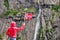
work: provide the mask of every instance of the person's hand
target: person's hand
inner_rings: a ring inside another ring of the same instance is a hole
[[[25,22],[22,24],[25,25]]]

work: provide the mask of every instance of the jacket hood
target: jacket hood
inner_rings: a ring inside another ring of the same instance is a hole
[[[10,27],[16,27],[16,22],[13,21],[10,23]]]

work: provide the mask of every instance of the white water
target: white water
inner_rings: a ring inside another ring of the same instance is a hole
[[[38,40],[36,39],[37,37],[38,31],[40,27],[40,21],[41,9],[39,9],[39,13],[37,19],[37,21],[35,29],[34,39],[32,40]]]

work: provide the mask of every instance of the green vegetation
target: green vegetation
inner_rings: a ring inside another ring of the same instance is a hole
[[[33,7],[29,8],[21,8],[20,11],[13,9],[8,9],[4,12],[4,16],[11,15],[16,16],[18,13],[19,11],[20,13],[27,12],[32,12],[36,13],[36,9]]]
[[[4,6],[8,9],[4,12],[4,16],[6,16],[10,15],[17,16],[15,15],[19,12],[17,10],[13,9],[9,9],[9,5],[8,0],[4,0]]]
[[[9,9],[9,4],[8,0],[4,0],[4,6],[7,8],[5,12],[4,11],[4,16],[6,16],[10,15],[17,16],[15,15],[19,12],[17,10],[13,9]]]
[[[58,5],[54,5],[56,6],[52,6],[52,10],[55,10],[57,13],[60,8],[60,6]]]
[[[9,9],[9,5],[8,0],[4,0],[4,4],[7,9]]]
[[[58,5],[51,6],[53,7],[50,9],[57,11],[55,12],[59,12],[60,6],[60,0]]]
[[[10,10],[6,10],[4,13],[5,17],[6,16],[10,14]]]
[[[4,16],[12,15],[15,16],[19,13],[18,12],[22,13],[25,12],[32,12],[36,13],[36,9],[34,7],[26,8],[21,7],[19,11],[15,9],[9,9],[9,4],[8,0],[4,0],[4,6],[7,8],[5,12],[4,11]]]
[[[2,35],[0,33],[0,40],[2,40]]]
[[[59,16],[60,19],[60,3],[59,1],[59,5],[52,6],[51,10],[54,11],[54,15]]]
[[[19,12],[16,10],[7,10],[4,12],[4,16],[10,15],[17,16],[15,15]]]
[[[31,8],[20,8],[20,12],[22,13],[23,12],[34,12],[35,14],[36,10],[34,7],[29,7]]]
[[[11,10],[11,14],[14,16],[16,16],[18,12],[17,10]]]

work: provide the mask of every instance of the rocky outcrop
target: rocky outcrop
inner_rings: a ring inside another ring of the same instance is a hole
[[[9,4],[9,8],[12,9],[16,6],[16,4],[17,0],[8,0]]]
[[[4,0],[0,0],[0,15],[4,13],[3,12],[5,11],[4,3]]]
[[[55,5],[59,3],[59,0],[44,0],[44,3],[47,4],[54,4]]]
[[[59,3],[59,0],[34,0],[34,2],[35,2],[43,4],[43,3],[48,4],[54,4],[55,5]]]

